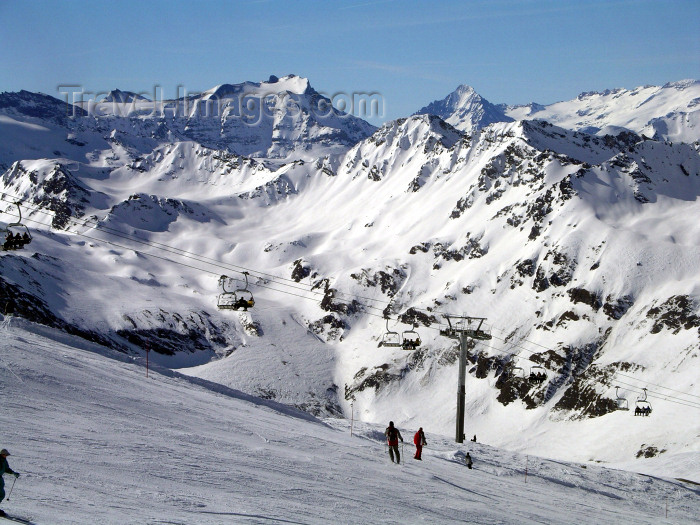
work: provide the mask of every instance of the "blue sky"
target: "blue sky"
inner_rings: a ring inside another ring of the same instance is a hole
[[[160,85],[166,97],[176,96],[178,85],[193,93],[219,84],[266,80],[271,74],[280,76],[292,73],[309,78],[313,87],[326,94],[380,92],[384,103],[384,116],[370,120],[374,123],[409,115],[431,101],[443,98],[461,84],[468,84],[492,103],[549,103],[574,98],[579,92],[651,84],[700,77],[700,0],[513,1],[507,0],[420,2],[402,0],[296,1],[259,0],[241,1],[75,1],[63,2],[0,0],[0,91],[36,90],[59,97],[58,85],[74,84],[92,92],[120,89],[153,92],[154,85]]]

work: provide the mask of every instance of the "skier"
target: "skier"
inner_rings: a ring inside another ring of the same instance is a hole
[[[19,477],[19,473],[15,472],[9,466],[7,459],[6,459],[10,454],[7,449],[2,449],[0,452],[0,502],[4,501],[5,496],[3,474],[7,473],[12,474],[17,478]],[[4,516],[5,512],[0,508],[0,516]]]
[[[403,444],[403,439],[398,429],[394,425],[393,421],[390,421],[389,425],[385,431],[385,435],[387,439],[387,443],[389,448],[389,452],[390,458],[392,462],[400,463],[400,456],[398,447],[399,439]],[[396,462],[394,459],[394,453],[396,456]]]
[[[417,460],[422,460],[421,455],[423,446],[428,445],[422,428],[421,426],[414,436],[414,443],[416,447],[416,452],[413,458]]]
[[[466,464],[469,469],[472,469],[472,465],[473,465],[472,459],[468,451],[465,458],[465,460]]]

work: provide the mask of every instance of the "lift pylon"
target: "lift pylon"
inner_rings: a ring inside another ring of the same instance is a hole
[[[480,318],[468,316],[459,316],[445,315],[449,327],[440,331],[441,335],[458,340],[460,344],[459,373],[457,399],[456,438],[456,443],[463,443],[465,438],[464,429],[465,405],[466,391],[465,393],[466,373],[467,351],[467,342],[469,338],[479,340],[489,340],[492,338],[490,333],[482,329],[483,324],[486,318]]]

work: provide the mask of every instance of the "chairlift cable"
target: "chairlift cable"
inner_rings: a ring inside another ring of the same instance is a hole
[[[91,220],[72,217],[70,219],[76,226],[80,225],[102,230],[111,235],[180,256],[223,269],[236,271],[243,274],[246,270],[253,276],[272,281],[281,286],[285,286],[319,296],[325,296],[326,293],[300,286],[295,281],[229,263],[222,263],[214,259],[205,256],[201,256],[176,247],[154,241],[147,241],[101,224]],[[76,230],[66,228],[65,231],[86,237],[99,242],[99,238],[89,236]],[[23,204],[23,206],[48,216],[53,214],[43,209],[34,207]],[[43,223],[34,219],[28,218],[24,220],[43,225]],[[362,306],[382,311],[383,309],[369,305]],[[116,245],[123,249],[137,251],[130,247]],[[337,295],[352,295],[345,292],[335,291]],[[170,259],[160,257],[161,259],[172,262],[177,262]],[[276,281],[286,281],[294,284],[288,284]],[[256,283],[255,286],[270,288]],[[366,299],[376,301],[377,299],[362,297]],[[190,267],[204,272],[201,268]],[[217,275],[219,272],[209,272]],[[8,200],[0,196],[1,200]],[[137,252],[143,254],[147,252]],[[103,242],[111,243],[105,240]]]
[[[102,224],[98,221],[87,219],[71,217],[70,222],[80,225],[97,229],[102,230],[109,234],[141,244],[166,251],[180,256],[229,270],[236,271],[240,273],[247,271],[254,276],[279,281],[286,281],[293,284],[287,284],[283,282],[277,283],[283,286],[287,286],[318,295],[323,295],[325,293],[310,289],[301,286],[295,281],[230,263],[222,263],[215,259],[200,255],[156,241],[147,241]],[[22,204],[28,209],[36,211],[45,215],[51,216],[51,213],[43,209]],[[27,220],[44,225],[39,221],[28,219]],[[79,233],[74,230],[66,230],[77,234]],[[7,201],[7,199],[0,197],[0,199]],[[123,248],[131,250],[132,248],[125,247]],[[372,298],[364,298],[366,299],[373,300]]]

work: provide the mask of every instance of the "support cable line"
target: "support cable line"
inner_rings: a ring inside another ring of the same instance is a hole
[[[267,280],[273,281],[277,284],[324,297],[324,292],[305,287],[294,280],[263,272],[230,263],[223,263],[215,259],[155,241],[147,241],[102,224],[98,220],[88,219],[82,219],[71,217],[70,219],[76,226],[80,225],[103,231],[108,234],[144,245],[163,250],[170,253],[225,269],[235,271],[243,274],[247,271],[251,275]],[[335,294],[351,297],[358,297],[367,301],[375,301],[389,303],[381,299],[359,296],[336,290]],[[21,204],[24,208],[52,217],[51,213],[41,208],[30,206],[26,204]],[[383,309],[369,305],[362,306],[382,311]],[[44,225],[41,221],[26,219],[31,222]],[[71,233],[80,234],[78,231],[65,229]],[[0,196],[0,200],[9,201],[5,198]],[[123,249],[133,249],[127,247]]]
[[[88,235],[88,234],[74,230],[66,229],[67,232],[89,239],[98,243],[106,244],[129,251],[136,253],[145,257],[150,257],[176,264],[205,273],[219,276],[220,272],[195,266],[190,264],[152,253],[139,250],[111,241]],[[264,284],[255,284],[259,287],[301,298],[317,301],[317,299],[287,291],[278,289]],[[27,221],[43,224],[39,221],[27,218]]]

